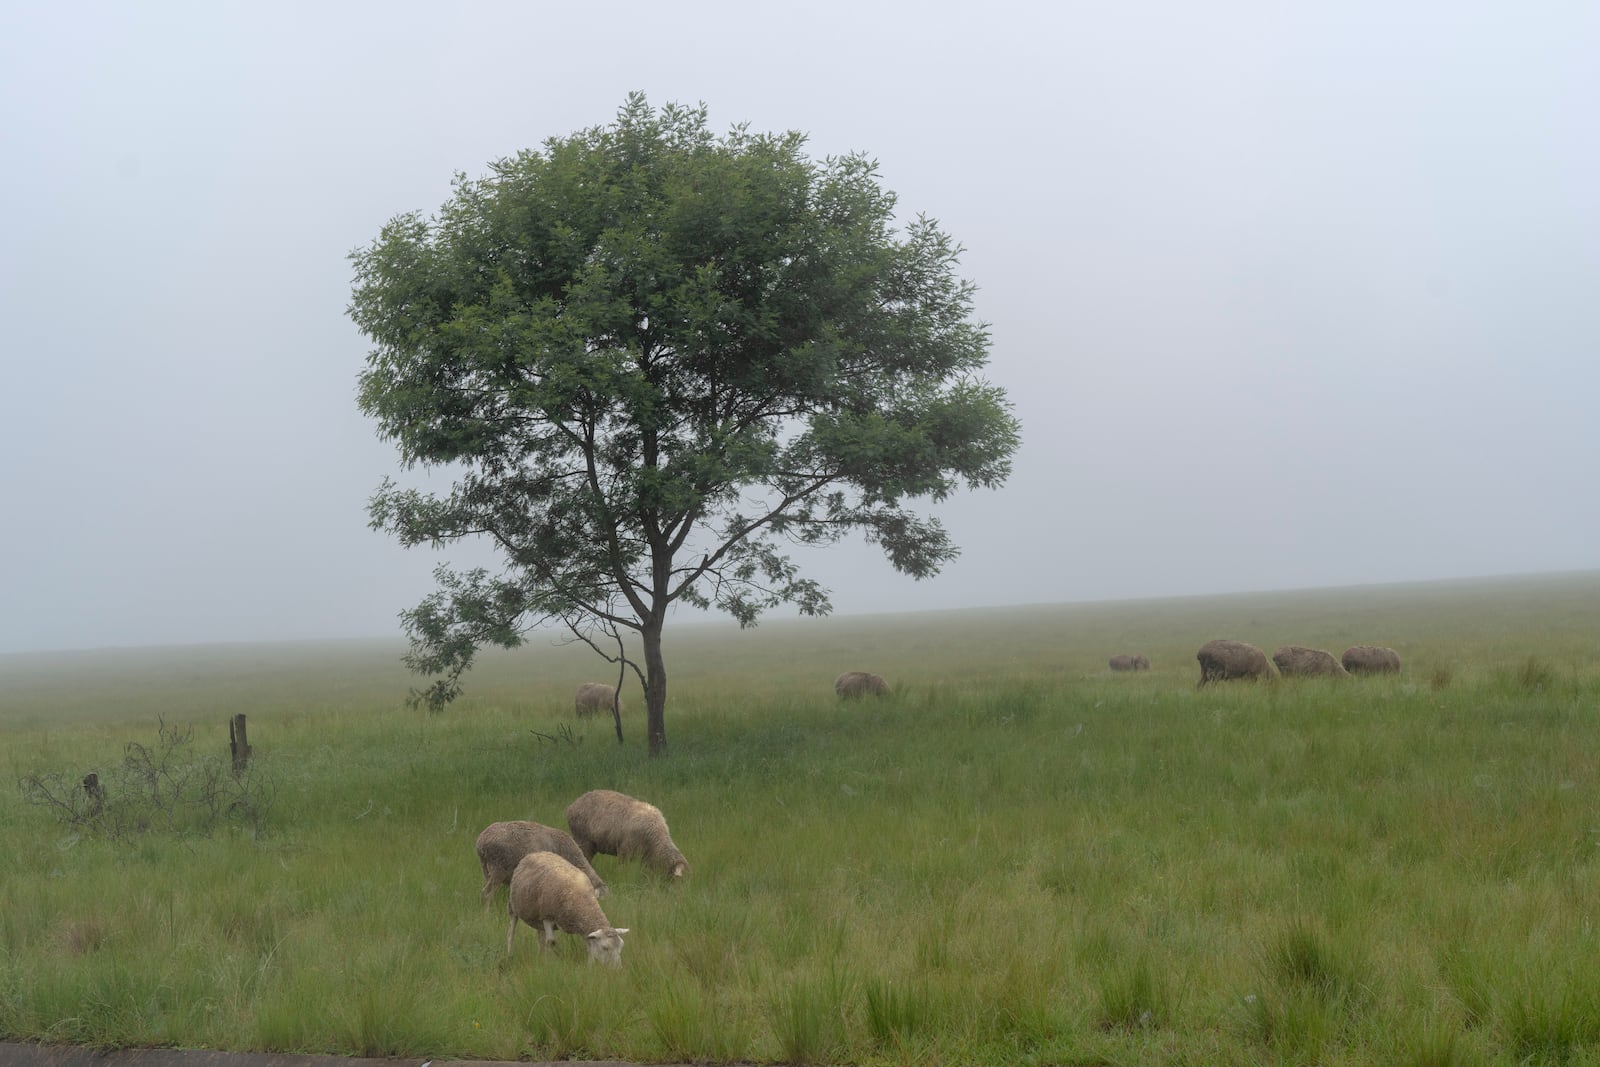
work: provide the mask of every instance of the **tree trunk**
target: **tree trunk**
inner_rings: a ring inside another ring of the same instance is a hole
[[[620,711],[620,705],[627,673],[628,663],[623,645],[620,629],[612,628],[618,644],[618,676],[613,688],[613,696],[611,705],[616,735],[619,746],[624,744],[623,728]]]
[[[646,698],[648,751],[651,756],[665,755],[667,748],[664,721],[664,713],[667,689],[667,679],[661,645],[662,625],[660,620],[648,620],[640,632],[646,668]]]

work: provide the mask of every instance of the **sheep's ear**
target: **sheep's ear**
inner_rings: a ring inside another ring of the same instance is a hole
[[[625,935],[629,932],[629,928],[614,928],[614,932],[619,935]]]
[[[599,940],[603,935],[603,929],[597,929],[586,935],[587,940],[594,941]]]

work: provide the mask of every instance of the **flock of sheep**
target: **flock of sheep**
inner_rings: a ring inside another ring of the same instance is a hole
[[[620,966],[623,937],[630,929],[613,927],[598,903],[609,890],[590,862],[597,853],[616,856],[620,860],[636,859],[668,876],[681,879],[688,871],[687,861],[672,841],[664,816],[656,806],[615,791],[602,789],[586,792],[565,809],[569,832],[531,821],[493,822],[477,836],[475,848],[484,877],[481,899],[486,906],[497,885],[507,885],[510,921],[506,951],[510,955],[519,921],[541,931],[541,947],[554,947],[558,930],[586,939],[589,960]]]
[[[1276,650],[1269,661],[1263,650],[1251,644],[1233,640],[1220,639],[1207,642],[1198,651],[1196,656],[1201,668],[1200,686],[1210,682],[1237,679],[1258,679],[1280,674],[1284,676],[1321,676],[1344,677],[1360,673],[1397,673],[1400,669],[1400,657],[1393,648],[1359,644],[1346,649],[1341,657],[1335,658],[1330,652],[1298,645],[1285,645]],[[1149,670],[1149,661],[1144,655],[1117,655],[1111,657],[1108,665],[1112,671]]]
[[[575,712],[580,719],[613,709],[614,704],[619,713],[625,710],[614,686],[597,682],[585,682],[577,688],[575,699]],[[881,675],[863,671],[848,671],[839,675],[834,682],[835,693],[842,699],[853,699],[865,696],[881,696],[889,694],[890,688],[887,682]],[[1147,669],[1149,661],[1139,657]]]
[[[585,938],[590,961],[619,965],[626,928],[613,927],[598,904],[608,887],[590,863],[597,853],[639,860],[672,879],[687,873],[687,862],[672,840],[664,816],[656,806],[618,792],[601,789],[585,793],[566,808],[567,831],[529,821],[493,822],[475,840],[484,879],[481,897],[486,906],[497,885],[508,886],[508,955],[519,921],[542,931],[541,946],[554,947],[556,930]],[[1350,646],[1338,660],[1330,652],[1298,645],[1281,646],[1269,659],[1261,648],[1241,641],[1221,639],[1206,642],[1195,655],[1201,667],[1200,686],[1216,681],[1284,676],[1348,676],[1353,673],[1398,673],[1401,660],[1393,648],[1366,645]],[[850,670],[836,677],[833,690],[843,700],[890,693],[882,675]],[[581,718],[622,706],[613,685],[591,682],[577,688],[575,712]],[[1141,654],[1111,656],[1111,671],[1150,670],[1150,660]]]
[[[591,865],[595,854],[608,854],[623,860],[635,859],[671,878],[681,878],[687,873],[688,863],[671,838],[664,816],[656,806],[615,791],[602,789],[584,793],[565,809],[568,832],[533,821],[501,821],[490,824],[476,837],[475,848],[484,879],[480,899],[486,907],[497,886],[508,886],[507,954],[511,954],[519,922],[541,930],[541,947],[554,947],[558,930],[586,939],[589,960],[619,966],[626,929],[613,926],[598,902],[608,894],[608,886]],[[614,686],[590,681],[577,688],[574,711],[581,718],[623,706]],[[842,700],[889,693],[889,687],[882,675],[852,670],[839,675],[833,688]]]

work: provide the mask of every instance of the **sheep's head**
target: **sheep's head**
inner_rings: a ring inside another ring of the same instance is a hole
[[[684,855],[669,838],[661,844],[654,859],[656,869],[674,881],[684,878],[689,872],[689,866]]]
[[[588,948],[588,957],[590,962],[599,962],[614,966],[620,966],[623,943],[623,935],[629,932],[628,928],[603,927],[590,932],[586,937]]]

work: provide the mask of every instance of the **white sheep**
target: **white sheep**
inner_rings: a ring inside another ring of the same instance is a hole
[[[604,712],[611,712],[614,700],[619,714],[623,709],[623,704],[614,687],[608,684],[595,682],[586,682],[579,686],[575,695],[575,710],[578,717],[583,718]]]
[[[595,871],[573,838],[566,831],[529,821],[505,821],[489,824],[476,839],[476,852],[485,879],[481,893],[482,903],[486,906],[496,885],[508,885],[520,860],[530,852],[545,851],[559,855],[583,872],[595,889],[597,898],[604,898],[608,892],[607,884]]]
[[[888,684],[882,676],[870,672],[856,671],[849,671],[839,675],[834,682],[835,693],[842,699],[855,699],[868,695],[885,696],[891,693]]]
[[[623,860],[638,858],[647,865],[673,878],[682,878],[689,869],[685,857],[673,842],[660,809],[648,803],[615,791],[600,789],[584,793],[565,810],[570,833],[586,858],[591,859],[597,853],[614,855]]]
[[[511,954],[518,921],[542,931],[541,946],[554,948],[556,929],[585,938],[589,961],[620,966],[623,937],[630,930],[612,926],[600,907],[593,887],[582,871],[558,855],[545,851],[535,851],[521,858],[511,878],[508,897],[509,926],[506,953]]]

